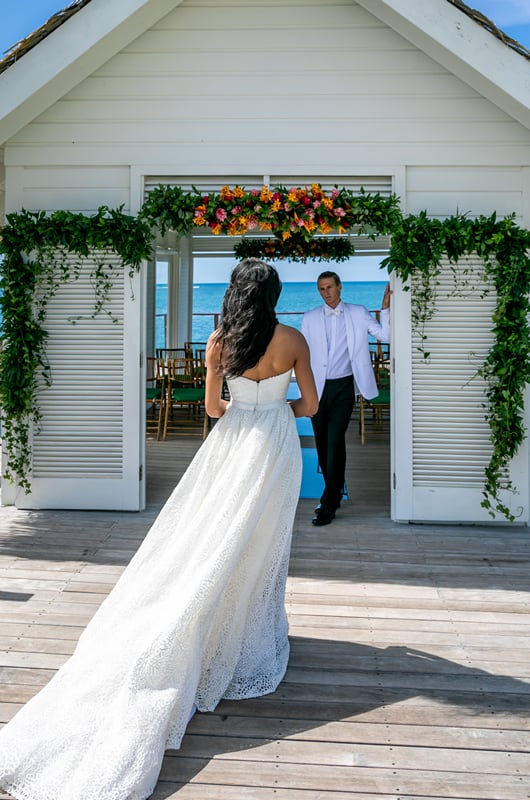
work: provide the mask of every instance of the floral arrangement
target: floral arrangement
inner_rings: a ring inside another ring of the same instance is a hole
[[[282,187],[273,190],[266,186],[248,191],[240,186],[231,189],[227,186],[223,187],[218,195],[206,195],[202,197],[202,203],[195,209],[194,224],[198,226],[207,224],[214,234],[243,235],[247,232],[257,229],[270,232],[284,240],[300,234],[307,241],[316,233],[327,234],[337,231],[343,234],[351,225],[345,206],[345,199],[338,188],[334,188],[329,196],[318,184],[312,184],[311,187],[286,189]]]
[[[196,206],[193,221],[194,226],[207,225],[214,234],[241,236],[253,230],[270,232],[275,238],[285,241],[292,238],[308,242],[316,235],[342,234],[354,232],[381,233],[381,226],[390,229],[392,221],[400,215],[396,197],[383,198],[379,195],[366,195],[362,189],[358,194],[349,189],[334,187],[329,193],[319,184],[313,183],[309,187],[295,188],[276,187],[246,190],[240,186],[232,188],[224,186],[219,193],[203,195],[200,203]],[[377,220],[371,218],[375,210]]]

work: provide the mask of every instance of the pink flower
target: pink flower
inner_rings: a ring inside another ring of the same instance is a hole
[[[252,189],[251,191],[251,195],[254,196],[259,196],[260,192],[260,191],[256,189]]]
[[[254,216],[250,216],[248,219],[247,225],[247,229],[250,230],[255,229],[258,225],[258,219]]]
[[[331,192],[331,196],[334,200],[335,199],[337,198],[339,194],[339,190],[335,187],[334,187]]]
[[[313,206],[315,209],[320,207],[321,203],[321,201],[320,200],[316,200],[313,202]]]
[[[343,208],[339,207],[335,209],[334,210],[334,215],[338,217],[344,217],[346,214],[345,210]]]
[[[221,222],[225,220],[227,216],[227,211],[223,208],[218,208],[215,212],[215,216],[218,221]]]
[[[231,213],[234,215],[236,215],[240,213],[242,209],[243,208],[239,205],[237,205],[233,207]]]

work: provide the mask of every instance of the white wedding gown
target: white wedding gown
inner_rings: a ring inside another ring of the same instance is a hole
[[[301,482],[301,454],[294,416],[285,399],[290,379],[289,372],[257,382],[241,377],[229,381],[232,403],[213,429],[159,515],[134,558],[83,633],[74,653],[49,683],[0,731],[0,786],[21,800],[146,800],[156,785],[165,748],[178,748],[195,704],[200,711],[212,711],[222,698],[239,699],[255,697],[274,691],[285,673],[289,651],[284,596],[293,523]]]

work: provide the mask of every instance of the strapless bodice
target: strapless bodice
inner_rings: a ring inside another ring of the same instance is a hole
[[[245,408],[263,408],[279,406],[285,403],[286,398],[291,378],[291,369],[289,371],[257,381],[241,376],[227,380],[233,406]]]

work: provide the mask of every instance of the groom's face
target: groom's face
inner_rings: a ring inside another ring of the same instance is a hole
[[[318,281],[317,287],[322,298],[325,303],[332,308],[334,308],[340,303],[342,284],[336,284],[333,278],[323,278]]]

